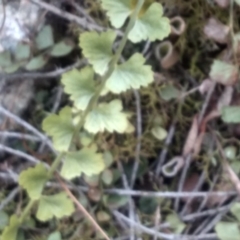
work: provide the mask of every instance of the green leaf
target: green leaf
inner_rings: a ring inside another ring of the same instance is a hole
[[[235,146],[231,145],[224,148],[224,153],[227,159],[231,161],[235,160],[236,158],[237,152],[237,148]]]
[[[161,40],[168,36],[171,32],[171,28],[169,19],[165,17],[162,17],[163,13],[163,9],[161,4],[157,3],[153,3],[145,12],[141,11],[132,30],[130,32],[128,37],[132,42],[136,43],[145,40],[149,39],[150,41]],[[103,9],[107,11],[107,15],[110,19],[112,25],[116,28],[122,27],[126,20],[132,13],[134,10],[133,1],[127,0],[120,0],[116,1],[110,0],[102,0],[102,5]]]
[[[3,71],[7,73],[13,73],[17,71],[18,69],[26,64],[27,63],[22,61],[20,62],[16,62],[7,67],[3,68]]]
[[[85,129],[91,133],[95,134],[99,132],[104,132],[102,131],[106,130],[110,132],[117,131],[115,132],[121,133],[125,132],[128,126],[128,123],[127,114],[123,113],[122,110],[122,104],[120,100],[114,100],[109,103],[104,103],[100,104],[87,115],[85,125],[84,124]]]
[[[74,211],[74,206],[72,201],[70,200],[65,192],[64,192],[49,196],[42,196],[40,200],[36,216],[41,221],[46,221],[51,219],[54,217],[58,218],[58,219],[63,217],[66,216],[70,216]]]
[[[14,54],[15,54],[16,61],[17,60],[22,60],[26,59],[30,57],[30,46],[26,44],[20,43],[17,46],[17,47]]]
[[[240,123],[240,107],[238,106],[226,106],[228,107],[223,107],[221,110],[221,116],[223,121],[227,123]]]
[[[163,9],[161,4],[157,3],[154,3],[150,5],[150,6],[144,14],[139,16],[133,28],[130,32],[128,38],[134,43],[136,43],[144,40],[145,42],[148,38],[150,41],[161,40],[162,40],[170,34],[171,30],[170,22],[168,18],[164,17],[162,17],[163,13]]]
[[[9,221],[9,217],[7,213],[3,211],[0,211],[0,230],[3,230],[7,225]]]
[[[120,93],[132,88],[134,89],[138,89],[142,86],[148,86],[152,81],[153,83],[154,76],[153,78],[153,73],[150,66],[146,65],[144,65],[145,59],[141,54],[137,53],[136,52],[129,60],[122,64],[117,66],[116,67],[113,73],[107,81],[106,86],[111,92],[116,93]]]
[[[70,94],[70,98],[74,103],[76,107],[80,110],[85,110],[90,100],[94,94],[95,92],[95,88],[94,79],[93,81],[94,73],[91,67],[86,67],[79,71],[76,69],[74,69],[70,71],[63,74],[61,80],[63,84],[65,87],[64,89],[66,93]]]
[[[164,85],[164,86],[160,88],[159,93],[162,99],[164,99],[166,101],[170,101],[170,100],[178,98],[178,97],[180,93],[178,89],[174,86],[171,84],[167,84],[169,85]]]
[[[79,39],[80,43],[80,48],[81,46],[84,55],[93,66],[95,72],[101,75],[102,75],[107,71],[109,62],[110,62],[113,56],[112,50],[112,46],[114,41],[116,37],[116,33],[113,31],[106,31],[108,32],[103,32],[99,34],[95,32],[86,32],[81,34]]]
[[[61,233],[57,231],[55,232],[54,232],[49,235],[47,240],[62,240]]]
[[[112,153],[109,151],[105,151],[103,154],[104,163],[106,168],[110,167],[114,161]]]
[[[131,13],[132,12],[131,7],[131,1],[127,0],[119,0],[115,1],[111,0],[102,0],[102,8],[107,11],[107,15],[110,19],[111,23],[115,28],[119,28],[123,26],[124,23],[128,17]]]
[[[160,140],[164,140],[167,136],[167,131],[163,128],[159,126],[156,126],[152,128],[151,131],[152,134],[156,139]]]
[[[89,176],[96,174],[98,174],[105,168],[103,159],[102,154],[96,153],[96,151],[90,148],[84,148],[77,152],[70,152],[66,154],[61,171],[61,175],[65,178],[68,179],[72,179],[79,176],[83,173]]]
[[[70,40],[63,40],[53,46],[52,51],[51,49],[50,55],[54,57],[60,57],[64,56],[68,54],[72,51],[74,47],[74,43]]]
[[[111,209],[117,209],[124,206],[128,203],[129,199],[129,197],[128,196],[112,195],[106,195],[104,196],[103,197],[103,201],[106,207],[110,208]]]
[[[141,197],[139,201],[139,207],[140,211],[144,213],[144,214],[151,215],[155,213],[158,206],[158,202],[156,198],[146,197]]]
[[[99,174],[97,175],[90,175],[92,176],[83,175],[83,178],[84,180],[90,187],[95,188],[98,186],[99,186],[99,176],[100,178]]]
[[[44,131],[50,136],[53,138],[53,143],[55,148],[59,151],[67,151],[70,145],[74,132],[74,127],[72,121],[72,117],[71,108],[69,107],[65,107],[60,111],[59,115],[53,114],[49,115],[48,117],[44,119],[42,126]]]
[[[235,216],[238,221],[240,221],[240,203],[236,202],[234,203],[232,204],[234,205],[232,205],[230,210],[233,215]]]
[[[98,221],[101,222],[106,222],[110,221],[111,217],[107,212],[103,211],[98,211],[96,215]]]
[[[174,214],[169,214],[167,217],[167,221],[170,225],[170,226],[174,231],[174,233],[178,234],[182,233],[183,229],[184,230],[186,226],[187,225],[183,223],[176,214],[172,213]]]
[[[113,180],[113,172],[109,169],[105,169],[102,174],[101,178],[104,184],[108,185],[112,184]]]
[[[29,168],[21,173],[19,179],[19,184],[26,190],[28,194],[31,199],[36,200],[40,198],[41,196],[42,191],[46,182],[48,178],[48,173],[46,169],[43,165],[44,164],[38,164],[33,168]]]
[[[224,85],[233,85],[237,80],[239,76],[239,73],[238,66],[233,65],[219,60],[214,60],[214,61],[211,67],[210,76],[212,80],[218,83],[220,83]]]
[[[235,1],[239,6],[240,4],[240,0],[235,0]]]
[[[9,51],[3,51],[5,52],[0,52],[0,67],[8,67],[12,65],[11,55]]]
[[[49,58],[44,55],[39,55],[39,56],[32,58],[25,67],[27,70],[31,71],[35,70],[40,69],[47,63],[48,59]]]
[[[230,240],[229,238],[231,235],[231,240],[240,240],[240,232],[238,228],[238,223],[236,222],[224,222],[220,221],[222,222],[218,222],[215,227],[215,230],[219,239],[222,240]]]
[[[52,27],[49,25],[45,25],[47,26],[44,26],[38,34],[35,40],[36,42],[36,43],[38,50],[42,50],[50,47],[54,44],[53,34]]]
[[[240,161],[238,160],[231,162],[230,165],[234,172],[238,175],[240,172]]]
[[[10,219],[10,223],[9,224],[4,230],[1,236],[1,240],[16,240],[18,231],[20,224],[19,220],[18,222],[18,217],[16,215],[12,215]]]

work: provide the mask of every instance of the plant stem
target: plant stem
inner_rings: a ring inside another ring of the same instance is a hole
[[[30,211],[31,211],[31,209],[36,201],[37,200],[31,200],[27,205],[24,210],[20,218],[20,223],[22,223],[27,216],[28,216]]]
[[[85,111],[84,110],[84,115],[82,116],[80,121],[77,125],[75,133],[73,138],[75,139],[78,135],[78,133],[81,129],[83,126],[86,118],[89,112],[90,112],[97,102],[105,86],[106,82],[115,70],[115,66],[118,62],[121,56],[123,50],[125,46],[130,32],[134,26],[135,22],[140,11],[144,3],[144,0],[138,0],[138,2],[134,11],[131,16],[125,32],[117,50],[114,56],[109,65],[108,71],[101,78],[101,83],[95,94],[90,101]]]
[[[52,177],[57,168],[61,162],[61,159],[64,157],[65,153],[63,152],[61,152],[54,161],[51,166],[49,170],[48,176],[48,180]]]
[[[76,139],[78,140],[79,131],[80,131],[84,124],[87,116],[91,110],[92,110],[96,103],[97,103],[102,91],[104,88],[106,82],[112,74],[115,68],[115,66],[118,62],[125,46],[130,32],[134,26],[135,22],[140,11],[144,3],[144,0],[138,0],[138,2],[134,11],[131,15],[128,25],[122,39],[116,52],[111,62],[110,62],[108,70],[101,79],[101,83],[97,90],[95,94],[90,101],[80,120],[75,129],[75,130],[71,143]],[[52,164],[51,168],[49,169],[48,178],[46,181],[50,179],[53,175],[60,163],[65,154],[65,152],[61,152],[56,158]],[[21,224],[25,218],[29,215],[29,213],[35,202],[35,200],[31,200],[26,207],[20,219]],[[90,218],[90,221],[94,223],[94,227],[96,224],[94,220]],[[86,211],[85,208],[84,211]]]

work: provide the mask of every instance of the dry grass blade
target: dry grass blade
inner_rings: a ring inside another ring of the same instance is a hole
[[[56,175],[56,177],[58,180],[58,181],[67,194],[70,198],[76,205],[79,210],[88,218],[93,225],[97,231],[99,231],[106,240],[110,240],[110,239],[98,224],[95,220],[87,211],[76,198],[71,192],[64,182],[60,179],[60,177]]]
[[[193,119],[191,128],[188,134],[187,139],[184,146],[183,151],[183,156],[187,156],[194,148],[195,143],[198,136],[198,120],[196,115]]]

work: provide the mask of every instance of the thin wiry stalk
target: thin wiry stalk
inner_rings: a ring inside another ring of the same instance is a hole
[[[140,160],[141,143],[142,129],[142,122],[141,105],[141,101],[139,92],[136,90],[133,91],[135,98],[136,102],[136,106],[137,124],[137,143],[135,151],[135,159],[132,172],[130,184],[130,187],[133,188],[135,183],[137,172],[139,168]]]
[[[42,163],[42,161],[36,158],[21,151],[13,149],[4,145],[0,144],[0,150],[10,153],[14,155],[25,159],[35,164]],[[45,166],[49,168],[49,165],[45,164]]]
[[[88,62],[84,59],[80,60],[79,60],[71,65],[64,68],[59,68],[55,70],[48,72],[32,72],[7,74],[0,74],[0,78],[3,78],[7,80],[11,80],[26,79],[32,80],[35,79],[46,79],[55,78],[61,76],[62,74],[75,68],[82,67],[86,65],[87,63]]]
[[[53,147],[51,142],[45,135],[40,132],[35,128],[31,125],[16,115],[12,113],[6,109],[4,107],[0,106],[0,113],[1,113],[15,121],[17,123],[25,128],[36,135],[37,136],[43,141],[46,141],[47,146],[52,150],[52,152],[56,153],[55,149]]]
[[[182,192],[184,183],[185,183],[186,178],[188,169],[189,169],[191,160],[192,158],[192,154],[187,154],[189,155],[185,158],[185,162],[184,167],[181,174],[178,186],[178,192]],[[174,208],[177,213],[178,211],[180,199],[178,198],[175,199]]]
[[[20,187],[17,187],[13,189],[6,198],[1,201],[0,207],[0,211],[12,201],[19,192],[20,191]]]

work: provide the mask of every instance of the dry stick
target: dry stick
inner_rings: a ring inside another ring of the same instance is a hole
[[[17,132],[1,131],[0,132],[0,136],[6,137],[9,138],[14,138],[28,140],[36,142],[43,141],[40,138],[30,134],[25,134]]]
[[[181,174],[178,186],[178,192],[181,192],[183,188],[184,183],[186,178],[187,172],[190,166],[190,163],[192,158],[192,154],[191,153],[186,156],[183,170]],[[180,198],[177,198],[175,199],[174,208],[177,213],[178,211],[179,206]]]
[[[116,194],[122,196],[135,196],[142,197],[163,198],[173,198],[173,199],[178,197],[182,198],[191,197],[198,197],[207,198],[211,196],[217,197],[236,196],[238,192],[234,191],[230,191],[226,192],[222,191],[214,192],[172,192],[168,191],[162,192],[140,191],[134,190],[118,189],[114,188],[112,189],[104,189],[103,192],[109,194]],[[88,192],[89,188],[84,186],[80,186],[68,185],[67,187],[72,190],[79,191]],[[0,172],[0,177],[1,177],[8,180],[13,180],[15,183],[17,180],[17,175],[16,173],[14,177],[9,174],[3,173]],[[48,186],[59,188],[59,184],[52,182],[48,182],[47,185]]]
[[[171,125],[169,130],[168,133],[167,138],[166,138],[164,147],[159,156],[157,161],[158,163],[157,167],[156,168],[156,176],[160,176],[159,175],[161,171],[162,166],[165,161],[168,150],[168,148],[172,141],[174,133],[175,133],[175,123],[176,125],[175,120]]]
[[[51,111],[51,113],[56,113],[60,105],[63,93],[63,88],[60,86],[57,91],[57,93],[55,101]]]
[[[184,216],[181,219],[184,221],[191,221],[196,219],[197,218],[203,217],[216,214],[230,209],[233,203],[232,203],[230,204],[229,204],[225,206],[214,209],[207,210],[199,213],[195,213]]]
[[[4,209],[5,206],[8,205],[19,192],[20,191],[20,187],[16,187],[16,188],[12,190],[8,196],[3,200],[1,201],[0,208],[0,212],[3,208]]]
[[[196,212],[197,213],[199,213],[205,206],[208,200],[208,197],[204,198],[201,202],[201,204]],[[213,183],[210,188],[209,191],[210,192],[212,192],[214,187],[215,187],[215,185],[219,177],[219,175],[215,175],[217,176],[214,176]]]
[[[198,181],[193,190],[195,192],[199,190],[202,186],[204,182],[205,178],[205,172],[203,171],[201,175],[198,180]],[[189,197],[188,199],[187,197],[187,200],[180,214],[181,218],[182,217],[186,214],[186,212],[193,199]]]
[[[63,92],[63,91],[62,87],[59,87],[59,88],[55,102],[52,108],[51,113],[55,113],[58,109],[58,108],[60,105],[61,99]],[[42,142],[42,143],[39,148],[38,151],[40,153],[44,152],[45,146],[46,146],[46,142]]]
[[[10,153],[17,156],[25,159],[35,164],[42,163],[42,161],[40,161],[40,160],[25,153],[21,151],[13,149],[4,145],[0,144],[0,150]],[[49,168],[49,165],[45,164],[44,165]]]
[[[123,184],[125,189],[130,189],[126,175],[122,166],[121,162],[118,159],[117,164],[118,168],[120,171]],[[128,200],[129,208],[129,215],[130,219],[134,221],[135,219],[134,209],[135,207],[131,197],[129,197],[129,202]],[[130,228],[130,240],[134,240],[135,236],[133,235],[135,234],[134,229],[131,223]]]
[[[1,106],[0,107],[0,113],[1,113],[10,118],[20,125],[24,127],[28,130],[30,131],[39,137],[42,141],[46,141],[46,143],[48,146],[52,151],[52,152],[56,153],[56,152],[53,147],[51,142],[45,135],[40,132],[35,128],[19,117],[9,111]]]
[[[83,59],[81,60],[80,60],[71,65],[64,68],[60,68],[49,72],[33,72],[21,73],[5,74],[7,75],[0,74],[0,78],[3,78],[7,80],[12,80],[21,78],[28,79],[40,79],[55,78],[61,76],[62,74],[75,68],[81,67],[86,65],[87,63],[88,62],[84,59]]]
[[[88,218],[96,229],[97,230],[103,235],[106,240],[110,240],[110,239],[98,224],[95,220],[87,211],[76,198],[71,192],[65,184],[60,178],[60,177],[56,175],[56,177],[58,180],[58,181],[67,194],[76,205],[81,212]]]
[[[150,235],[155,236],[155,235],[161,239],[174,240],[196,240],[214,239],[218,238],[216,234],[208,234],[196,236],[188,235],[178,235],[162,233],[146,227],[145,226],[138,223],[134,222],[134,226],[138,229]],[[114,211],[114,215],[119,217],[129,223],[131,222],[131,220],[119,212],[118,211]]]
[[[3,13],[3,17],[0,28],[0,36],[1,34],[1,33],[4,27],[6,19],[6,14],[5,1],[4,3],[5,0],[0,1],[2,2]]]
[[[92,23],[87,22],[85,18],[81,18],[70,13],[64,11],[52,5],[47,3],[40,0],[30,0],[30,1],[51,12],[59,16],[70,21],[70,22],[74,22],[78,24],[84,28],[88,28],[90,30],[94,30],[101,31],[105,30],[104,28]]]
[[[214,218],[210,216],[208,217],[210,218],[205,219],[204,222],[202,222],[194,232],[194,234],[198,234],[205,233],[209,232],[216,224],[229,210],[228,208],[226,209],[221,212]],[[237,202],[237,197],[235,197],[231,203],[232,205],[236,200]],[[220,204],[219,206],[216,207],[219,208]],[[206,230],[208,231],[205,231]]]
[[[218,223],[221,219],[229,210],[230,209],[225,209],[227,210],[223,211],[213,218],[211,217],[209,217],[210,221],[210,222],[207,223],[202,229],[199,233],[199,234],[203,234],[207,233],[213,229],[217,222]]]
[[[135,228],[148,234],[154,236],[156,235],[157,237],[165,239],[169,239],[170,240],[175,239],[175,236],[172,234],[168,234],[162,233],[152,229],[148,228],[143,225],[133,221],[125,216],[119,212],[117,211],[113,211],[114,216],[116,216],[122,219],[127,222],[127,223],[132,224],[136,227]]]
[[[98,25],[94,19],[87,13],[86,13],[85,9],[84,9],[78,4],[73,0],[68,0],[69,3],[76,9],[78,13],[82,15],[90,22],[96,25]]]
[[[196,197],[207,197],[214,196],[218,197],[227,196],[236,196],[238,192],[234,191],[222,192],[221,191],[215,192],[173,192],[166,191],[164,192],[160,192],[140,191],[135,190],[115,189],[105,189],[104,192],[105,193],[115,194],[127,196],[137,196],[146,197],[165,198],[177,198]],[[84,187],[80,187],[78,188],[84,191],[87,191],[88,188]]]
[[[137,172],[139,167],[140,159],[141,144],[142,128],[142,122],[141,105],[141,101],[139,92],[136,90],[133,91],[135,97],[136,103],[137,124],[137,143],[135,151],[135,159],[132,174],[131,176],[130,187],[133,188],[135,183]]]

